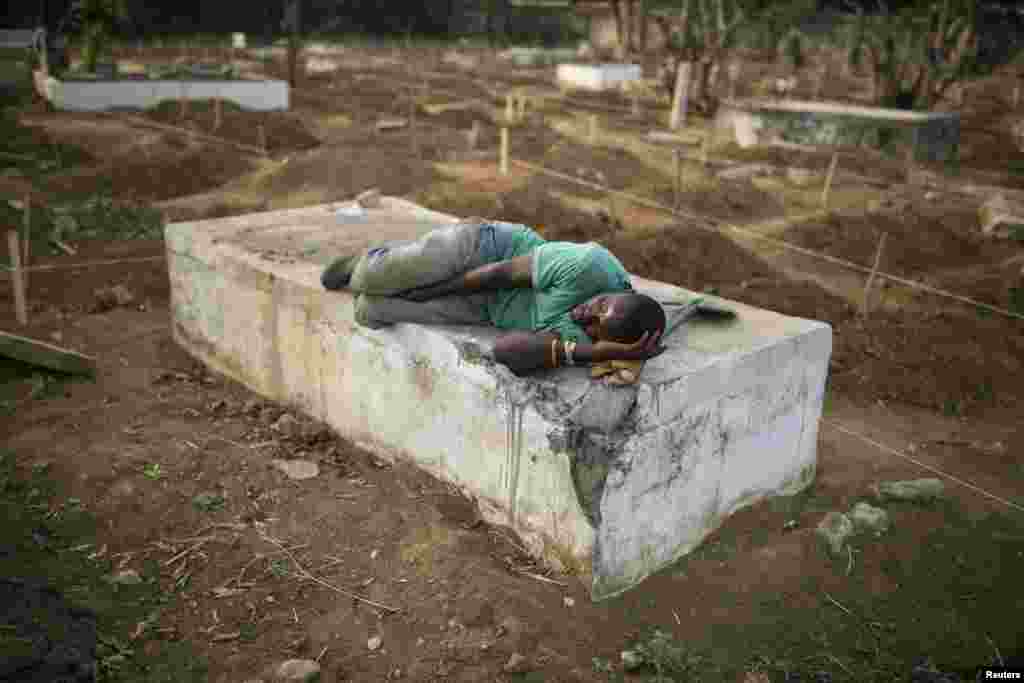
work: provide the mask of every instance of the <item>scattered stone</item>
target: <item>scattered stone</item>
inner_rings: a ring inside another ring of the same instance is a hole
[[[369,638],[367,642],[367,648],[371,651],[376,651],[381,647],[382,643],[382,637],[378,636],[374,636]]]
[[[305,659],[294,659],[283,662],[277,669],[276,676],[280,683],[298,682],[299,683],[314,683],[320,680],[321,667],[316,661]]]
[[[645,660],[643,656],[639,651],[633,650],[625,650],[620,653],[621,661],[625,670],[628,671],[633,671],[638,669],[645,664]]]
[[[296,437],[300,435],[302,431],[302,425],[294,416],[287,412],[280,415],[280,417],[271,425],[271,429],[285,436],[292,437]]]
[[[941,479],[935,478],[922,478],[924,479],[882,482],[872,486],[872,492],[880,501],[899,501],[922,502],[936,499],[942,495],[944,490],[944,484]]]
[[[996,195],[984,203],[979,210],[979,215],[982,233],[987,236],[1002,238],[1008,238],[1015,234],[1024,234],[1024,203],[1009,200],[1003,195]]]
[[[847,539],[854,534],[855,529],[852,520],[845,514],[833,511],[828,513],[816,528],[816,533],[825,543],[829,552],[834,555],[839,555],[844,550]]]
[[[289,460],[275,459],[271,461],[273,466],[284,473],[289,479],[296,480],[304,480],[314,478],[319,475],[319,470],[318,466],[315,462],[304,460]]]
[[[127,306],[135,300],[134,295],[126,288],[122,285],[118,284],[111,287],[100,288],[94,291],[95,303],[94,312],[103,312],[111,310],[119,306]]]
[[[925,193],[924,198],[927,201],[936,201],[941,196],[937,192],[929,191]]]
[[[376,125],[377,131],[382,132],[391,130],[395,130],[407,127],[409,124],[408,119],[404,118],[399,118],[387,118],[379,120]]]
[[[105,579],[108,583],[119,585],[138,585],[142,583],[142,578],[136,570],[128,569],[129,570],[124,570],[112,575],[108,575]]]
[[[571,597],[563,597],[563,604],[566,608],[570,608],[574,607],[575,603],[574,599]]]
[[[381,204],[381,192],[378,188],[372,188],[361,193],[356,197],[356,201],[363,209],[379,208]]]
[[[511,655],[502,669],[507,673],[523,673],[528,669],[526,657],[517,652]]]
[[[859,502],[853,508],[849,516],[856,530],[862,532],[866,531],[879,535],[887,531],[890,525],[890,521],[888,513],[884,509],[876,507],[864,502]]]

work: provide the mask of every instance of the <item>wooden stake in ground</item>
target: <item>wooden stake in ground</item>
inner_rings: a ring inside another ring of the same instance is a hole
[[[729,82],[728,97],[732,99],[736,98],[738,85],[742,67],[742,64],[738,59],[730,63],[727,70]]]
[[[506,106],[505,117],[507,121],[511,123],[515,120],[515,113],[516,115],[515,107],[514,94],[510,92],[506,94]]]
[[[510,144],[509,137],[509,128],[506,126],[502,126],[500,132],[500,160],[499,171],[501,175],[506,176],[509,174],[509,148]]]
[[[262,150],[264,156],[268,156],[268,146],[266,132],[264,124],[258,124],[258,131],[260,143],[260,147]]]
[[[866,282],[862,298],[861,315],[866,316],[869,311],[869,298],[872,285],[879,267],[882,254],[887,235],[887,233],[882,233],[876,252],[874,264]]]
[[[9,230],[7,234],[8,244],[8,250],[11,262],[11,278],[13,289],[17,321],[23,326],[28,325],[27,308],[24,275],[21,264],[21,257],[18,234],[15,230]]]
[[[218,96],[215,100],[215,118],[213,131],[217,131],[222,124],[223,104],[223,99]]]
[[[22,266],[28,269],[30,262],[31,222],[31,197],[27,194],[24,199],[22,234],[21,238],[22,256]],[[27,293],[28,288],[29,276],[27,269],[23,274],[24,287]]]
[[[676,78],[673,96],[673,103],[671,112],[669,125],[670,129],[675,130],[685,124],[687,116],[688,100],[691,78],[692,68],[693,66],[691,62],[681,62],[677,68]]]
[[[1015,110],[1019,107],[1021,98],[1021,85],[1019,81],[1014,86],[1012,101],[1012,106]]]
[[[588,144],[592,146],[596,145],[597,139],[598,118],[596,114],[592,114],[589,116],[588,139]]]
[[[839,153],[834,151],[826,177],[821,199],[822,208],[826,210],[828,209],[828,202],[830,191],[837,165]]]
[[[468,146],[470,151],[475,151],[478,146],[481,133],[481,125],[479,120],[474,120],[471,128],[467,135]]]
[[[682,149],[677,146],[673,148],[673,157],[674,181],[673,206],[674,210],[678,210],[681,204],[682,176]]]
[[[420,152],[416,126],[416,121],[417,99],[414,91],[410,89],[409,98],[409,112],[410,150],[412,155],[418,157]]]

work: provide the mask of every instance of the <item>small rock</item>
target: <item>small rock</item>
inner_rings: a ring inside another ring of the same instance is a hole
[[[371,560],[375,560],[379,554],[379,550],[375,549],[371,551],[370,558]]]
[[[94,310],[101,312],[107,311],[119,306],[125,306],[134,301],[134,296],[127,288],[119,284],[112,287],[101,288],[94,291],[95,303]]]
[[[570,608],[574,607],[575,603],[574,599],[571,597],[563,597],[563,604],[566,608]]]
[[[302,431],[300,422],[292,415],[286,412],[280,415],[280,417],[271,425],[271,429],[283,435],[293,437],[299,435]]]
[[[635,650],[623,650],[620,655],[621,661],[625,670],[628,671],[633,671],[640,668],[646,663],[641,653]]]
[[[853,523],[846,514],[833,511],[828,513],[816,528],[816,533],[825,543],[829,552],[834,555],[842,553],[847,539],[854,534],[855,529]]]
[[[928,201],[935,201],[939,198],[939,194],[933,191],[925,192],[924,199]]]
[[[409,124],[407,119],[403,118],[386,118],[378,121],[376,125],[376,129],[381,132],[391,130],[399,129],[407,127]]]
[[[508,673],[522,673],[526,671],[527,667],[527,662],[525,657],[519,653],[513,653],[509,658],[503,668],[504,671]]]
[[[275,459],[271,461],[273,466],[284,473],[289,479],[296,480],[304,480],[314,478],[319,475],[319,470],[318,466],[315,462],[303,460],[289,460]]]
[[[294,659],[283,662],[278,668],[276,673],[278,681],[281,683],[291,682],[308,683],[314,683],[320,679],[321,666],[315,661],[306,659]]]
[[[378,208],[381,204],[381,191],[375,187],[359,194],[356,198],[356,202],[363,208]]]
[[[371,651],[376,651],[381,647],[382,643],[382,638],[379,636],[374,636],[369,638],[367,642],[367,648]]]
[[[884,509],[876,507],[864,502],[859,502],[853,508],[849,516],[854,526],[857,531],[867,531],[879,535],[888,530],[890,523],[889,515]]]
[[[872,491],[876,498],[882,501],[905,501],[918,502],[934,500],[943,494],[944,486],[942,480],[935,478],[922,478],[924,479],[885,482],[880,482],[872,487]]]
[[[139,573],[135,570],[128,569],[106,577],[108,583],[119,585],[138,585],[142,583],[142,579]]]

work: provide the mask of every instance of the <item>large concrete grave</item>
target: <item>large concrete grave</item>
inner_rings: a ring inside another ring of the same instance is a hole
[[[412,238],[452,218],[393,197],[356,219],[342,217],[352,205],[341,203],[166,226],[174,338],[200,360],[269,398],[293,406],[328,423],[342,435],[388,459],[404,458],[473,496],[486,520],[514,528],[532,553],[589,581],[595,600],[618,594],[694,549],[734,511],[769,496],[794,494],[809,484],[815,475],[817,434],[832,340],[830,326],[729,302],[740,314],[732,322],[692,321],[667,340],[668,351],[648,363],[637,386],[613,387],[591,379],[586,368],[567,368],[519,379],[490,358],[496,331],[490,328],[399,325],[374,331],[354,324],[352,294],[322,290],[319,279],[323,265],[345,250],[393,239]],[[634,287],[663,301],[685,300],[693,294],[668,284],[634,278]]]
[[[105,111],[122,108],[143,110],[155,107],[164,101],[215,99],[231,101],[244,109],[256,111],[277,111],[288,110],[290,103],[289,85],[286,81],[237,79],[233,80],[161,80],[147,79],[101,80],[61,80],[38,70],[34,74],[35,87],[39,95],[49,101],[57,109],[71,111]]]
[[[960,115],[955,112],[921,112],[833,103],[753,98],[723,101],[717,110],[715,124],[717,129],[734,133],[736,142],[743,147],[752,147],[774,137],[786,142],[815,145],[870,146],[902,159],[909,149],[915,160],[925,162],[955,162],[959,157]]]

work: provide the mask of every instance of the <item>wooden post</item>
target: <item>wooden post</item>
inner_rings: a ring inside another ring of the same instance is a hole
[[[678,210],[681,204],[682,168],[682,151],[679,146],[673,147],[674,191],[673,195],[674,199],[673,206],[674,210]]]
[[[597,136],[598,118],[596,114],[592,114],[589,116],[588,139],[588,144],[592,146],[596,144]]]
[[[7,234],[9,255],[11,260],[11,278],[13,289],[17,321],[23,326],[28,324],[24,273],[22,269],[18,233],[14,230],[9,230]]]
[[[500,132],[500,160],[499,171],[501,175],[506,176],[509,174],[509,148],[510,144],[509,137],[509,128],[506,126],[502,126]]]
[[[481,125],[479,120],[474,120],[467,137],[469,149],[474,152],[477,149],[481,132]]]
[[[410,148],[410,153],[414,155],[418,154],[418,142],[416,138],[415,122],[416,110],[416,94],[414,88],[410,88],[408,92],[408,121]]]
[[[26,195],[24,201],[23,217],[22,248],[22,265],[27,269],[30,264],[31,219],[31,197]],[[29,274],[27,270],[23,272],[24,287],[27,293],[29,278]]]
[[[514,97],[513,93],[510,92],[506,94],[506,107],[505,116],[506,120],[510,123],[514,121],[515,117],[515,106]]]
[[[869,310],[869,297],[871,288],[879,266],[885,241],[888,233],[882,233],[876,252],[874,263],[873,267],[866,282],[862,299],[861,314],[866,316]]]
[[[826,177],[821,199],[822,208],[826,210],[828,209],[828,202],[830,191],[838,161],[839,153],[834,151]]]
[[[260,146],[263,151],[264,156],[268,156],[268,146],[266,132],[264,124],[258,124],[258,131],[260,143]]]
[[[1021,98],[1021,85],[1019,79],[1014,87],[1012,99],[1012,105],[1015,110],[1019,107]]]
[[[730,63],[728,67],[728,72],[729,86],[728,95],[730,99],[734,99],[737,94],[737,89],[742,67],[742,64],[738,59]]]
[[[688,100],[691,78],[692,68],[693,66],[691,62],[682,62],[678,65],[673,96],[673,103],[671,112],[669,125],[670,129],[675,130],[685,124],[687,116]]]
[[[223,102],[222,98],[218,97],[215,100],[215,112],[214,131],[218,130],[222,124],[222,116]]]

